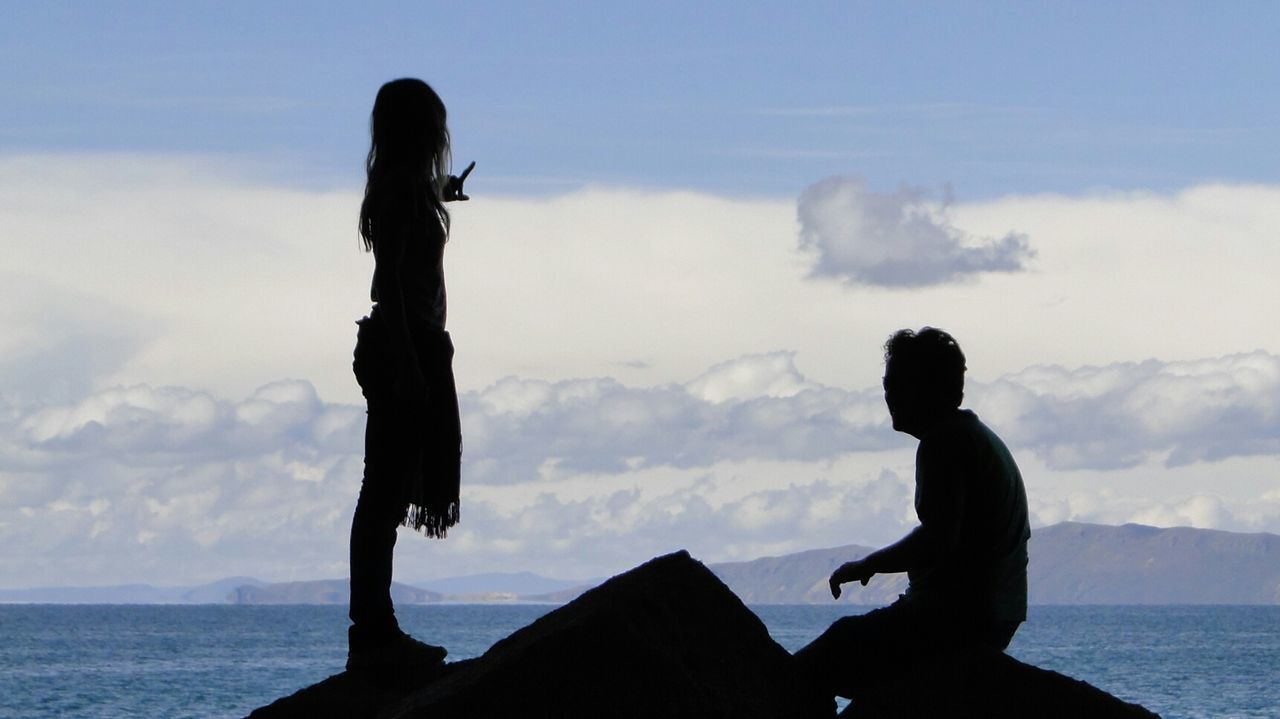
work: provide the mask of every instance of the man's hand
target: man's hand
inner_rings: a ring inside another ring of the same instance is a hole
[[[848,562],[840,566],[830,577],[829,584],[833,598],[838,599],[841,595],[840,585],[859,580],[863,586],[867,585],[869,580],[876,572],[867,565],[865,558]]]

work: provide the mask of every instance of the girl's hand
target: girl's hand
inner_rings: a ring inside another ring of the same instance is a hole
[[[476,163],[473,160],[464,170],[460,176],[456,176],[450,175],[442,192],[442,200],[446,202],[455,201],[465,201],[470,199],[463,191],[463,183],[467,177],[474,168]]]

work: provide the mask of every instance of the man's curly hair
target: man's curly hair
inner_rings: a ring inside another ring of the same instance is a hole
[[[903,329],[894,333],[884,344],[886,371],[891,367],[894,374],[906,377],[927,395],[936,397],[940,403],[950,407],[958,407],[963,397],[964,377],[966,361],[957,341],[948,333],[939,329],[927,326],[917,331]]]

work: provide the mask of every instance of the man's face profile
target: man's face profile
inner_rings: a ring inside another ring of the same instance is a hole
[[[911,413],[909,397],[912,393],[910,383],[901,372],[894,372],[892,367],[886,367],[883,383],[885,401],[892,419],[892,425],[895,430],[904,432],[908,431],[906,425],[910,424],[909,416]]]
[[[922,392],[923,385],[915,374],[889,364],[886,369],[883,381],[885,401],[891,416],[893,429],[919,438],[920,432],[928,423],[929,418],[936,414],[936,408]]]

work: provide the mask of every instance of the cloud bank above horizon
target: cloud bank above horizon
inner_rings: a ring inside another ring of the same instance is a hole
[[[811,383],[784,354],[742,357],[712,370],[737,375],[734,396],[708,397],[705,376],[685,383],[636,388],[608,379],[549,381],[510,377],[462,396],[465,444],[463,522],[446,543],[426,543],[434,560],[408,563],[422,573],[492,566],[582,577],[617,571],[656,553],[685,547],[712,561],[849,543],[883,543],[910,529],[912,443],[890,429],[878,388],[848,390]],[[6,459],[0,471],[0,539],[10,550],[4,563],[9,583],[49,584],[74,573],[82,582],[105,583],[121,569],[101,562],[102,556],[131,557],[131,581],[199,581],[241,572],[276,579],[342,575],[345,535],[362,467],[363,407],[322,402],[309,382],[294,380],[266,384],[242,400],[223,400],[196,389],[140,386],[105,389],[66,405],[3,404],[0,437]],[[1009,443],[1024,468],[1036,526],[1068,519],[1105,522],[1139,521],[1252,531],[1280,531],[1280,494],[1246,477],[1222,477],[1212,493],[1177,491],[1149,497],[1148,475],[1199,476],[1226,466],[1265,467],[1280,453],[1280,355],[1259,352],[1187,362],[1119,363],[1104,367],[1037,367],[968,387],[969,402]],[[1074,472],[1105,479],[1101,486],[1062,484]]]
[[[1008,440],[1024,470],[1037,523],[1072,519],[1280,531],[1280,492],[1273,467],[1280,448],[1280,328],[1254,319],[1276,303],[1280,187],[1204,185],[1173,194],[1041,195],[931,207],[914,193],[882,193],[845,183],[838,198],[749,199],[600,187],[544,198],[485,197],[457,208],[447,264],[466,441],[463,523],[445,542],[417,542],[396,561],[401,577],[522,569],[568,577],[600,576],[682,545],[707,560],[741,559],[820,546],[891,541],[911,526],[911,441],[889,430],[878,387],[883,339],[897,327],[942,326],[958,336],[970,360],[969,403]],[[356,319],[367,310],[369,258],[358,250],[353,221],[359,193],[287,190],[196,159],[132,155],[0,157],[0,235],[19,238],[0,265],[0,371],[0,534],[5,582],[13,586],[199,581],[237,574],[284,580],[344,575],[347,528],[360,476],[363,412],[349,366]],[[805,207],[828,215],[829,274],[815,276],[813,235],[806,235]],[[905,249],[921,262],[901,270],[916,281],[888,283],[881,258]],[[842,221],[876,206],[870,235]],[[1003,259],[991,264],[964,253],[976,246]]]

